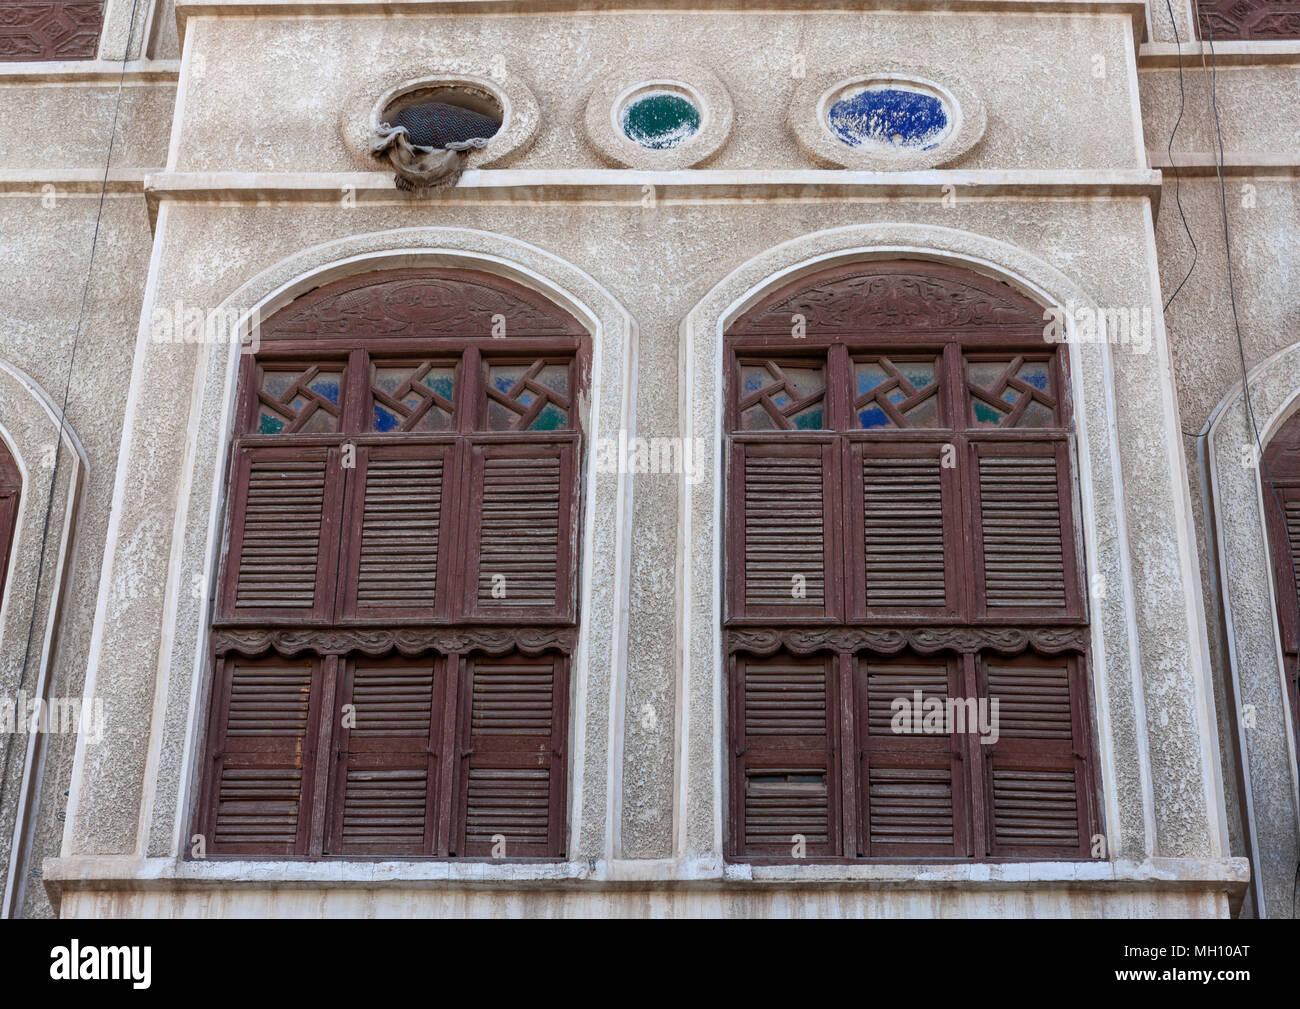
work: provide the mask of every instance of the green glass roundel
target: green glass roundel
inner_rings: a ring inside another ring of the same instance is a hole
[[[653,150],[664,150],[676,147],[696,133],[700,125],[700,113],[695,104],[680,94],[669,91],[657,91],[637,95],[621,111],[621,126],[626,136],[643,147]]]

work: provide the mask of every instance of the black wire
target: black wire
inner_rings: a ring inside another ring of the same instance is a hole
[[[54,498],[66,424],[66,413],[75,366],[76,355],[83,326],[96,253],[123,91],[126,68],[133,40],[139,0],[133,0],[130,26],[122,63],[90,250],[64,388],[46,509],[44,517],[34,592],[24,651],[24,659],[17,683],[17,696],[21,696],[28,675],[42,580],[45,567],[47,545],[54,504]],[[0,773],[0,810],[4,809],[4,798],[10,770],[13,746],[18,733],[14,731],[6,740],[3,769]],[[17,894],[18,880],[13,890]]]
[[[1192,263],[1183,279],[1164,304],[1163,313],[1167,313],[1170,306],[1190,278],[1197,264],[1198,258],[1198,250],[1181,204],[1180,193],[1181,179],[1179,169],[1173,158],[1172,146],[1183,117],[1185,105],[1185,95],[1181,43],[1172,9],[1170,0],[1165,0],[1166,6],[1174,33],[1177,52],[1180,106],[1178,115],[1169,137],[1167,148],[1168,159],[1175,176],[1175,202],[1186,234],[1192,247],[1193,255]],[[1192,437],[1202,437],[1199,435],[1188,435]]]
[[[1209,19],[1204,19],[1210,52],[1211,100],[1216,132],[1216,168],[1220,191],[1228,285],[1236,339],[1238,345],[1246,413],[1254,438],[1262,470],[1272,498],[1281,515],[1286,513],[1276,489],[1264,451],[1256,420],[1250,392],[1246,359],[1236,304],[1226,203],[1226,187],[1224,179],[1224,157],[1217,101],[1217,70],[1212,27]],[[1300,885],[1300,865],[1298,865],[1293,893],[1293,917],[1295,917],[1297,889]],[[1296,557],[1288,536],[1286,545],[1294,569],[1296,565]],[[1298,598],[1298,620],[1300,620],[1300,598]],[[1289,725],[1287,731],[1292,731]]]

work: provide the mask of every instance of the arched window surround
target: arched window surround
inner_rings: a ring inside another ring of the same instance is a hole
[[[211,639],[215,675],[197,823],[206,857],[563,857],[566,842],[565,765],[569,667],[575,650],[582,422],[591,357],[589,333],[573,316],[518,283],[474,270],[419,269],[368,272],[336,281],[290,302],[259,327],[257,352],[241,360],[223,561]]]
[[[724,361],[727,446],[725,647],[729,657],[731,788],[727,848],[732,857],[913,858],[1088,857],[1097,809],[1086,670],[1087,639],[1064,348],[1044,344],[1041,308],[1005,286],[967,271],[916,261],[852,263],[802,278],[772,292],[727,327]],[[1006,740],[981,748],[973,732],[891,735],[886,727],[890,697],[914,688],[939,697],[978,697],[986,716],[992,697],[1007,706]],[[1025,716],[1041,702],[1056,713],[1041,721]],[[1006,535],[1012,521],[1029,530]]]

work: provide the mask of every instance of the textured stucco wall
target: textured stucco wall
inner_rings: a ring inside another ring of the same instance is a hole
[[[1214,411],[1227,396],[1241,391],[1244,375],[1275,353],[1300,341],[1300,246],[1294,231],[1300,216],[1300,75],[1295,64],[1247,66],[1219,65],[1213,76],[1202,69],[1200,56],[1187,56],[1184,62],[1181,97],[1177,68],[1143,71],[1140,76],[1146,143],[1160,164],[1181,166],[1164,168],[1164,196],[1156,233],[1164,301],[1173,298],[1166,315],[1191,483],[1193,510],[1219,714],[1222,763],[1233,853],[1249,850],[1246,795],[1239,763],[1250,764],[1239,743],[1239,703],[1232,698],[1232,671],[1220,580],[1223,563],[1214,532],[1234,543],[1239,525],[1249,525],[1250,515],[1216,514],[1217,530],[1207,527],[1211,490],[1205,431]],[[1295,838],[1287,839],[1286,817],[1263,817],[1255,834],[1275,898],[1295,874]],[[1259,791],[1295,790],[1287,768],[1275,768],[1273,786]],[[1228,170],[1221,187],[1214,166],[1220,134]],[[1268,595],[1267,561],[1258,564],[1257,590]],[[1225,243],[1225,220],[1232,253],[1232,290],[1230,294]],[[1241,424],[1235,449],[1248,448],[1252,438]]]
[[[0,697],[11,698],[21,681],[28,694],[37,680],[45,633],[46,593],[62,577],[64,600],[57,621],[48,691],[50,697],[81,697],[132,359],[133,340],[152,245],[143,193],[114,182],[104,202],[93,271],[78,332],[111,125],[118,98],[118,81],[105,79],[74,82],[56,76],[42,83],[32,72],[20,79],[0,74],[0,300],[0,362],[25,374],[34,386],[31,396],[5,396],[0,426],[12,431],[40,414],[39,395],[59,406],[68,387],[67,424],[86,452],[79,509],[64,565],[60,565],[62,505],[58,497],[47,543],[40,613],[25,674],[22,659],[25,641],[1,640]],[[75,743],[67,734],[49,734],[28,779],[38,791],[26,820],[27,850],[19,863],[14,912],[28,916],[52,913],[38,875],[41,861],[59,852]],[[130,81],[123,87],[112,161],[113,178],[164,164],[175,88],[167,81]],[[0,809],[0,884],[8,878],[18,795],[26,762],[28,736],[16,736]],[[38,528],[16,545],[9,584],[33,584],[40,561],[41,517],[32,512]],[[23,498],[34,510],[48,498],[51,476],[37,452],[31,459]],[[73,459],[60,457],[57,486],[68,476]],[[132,715],[137,731],[147,723],[147,711]],[[15,612],[31,600],[14,600]]]
[[[645,437],[677,435],[700,404],[683,385],[684,319],[769,250],[832,229],[863,224],[958,229],[1049,266],[1105,307],[1152,304],[1171,293],[1191,262],[1169,175],[1153,237],[1143,200],[1020,196],[956,201],[803,196],[654,202],[480,198],[451,203],[165,205],[148,299],[149,233],[140,196],[110,197],[68,416],[91,460],[58,658],[57,689],[74,694],[89,663],[110,711],[107,742],[81,753],[69,853],[174,856],[187,805],[194,708],[205,701],[194,645],[205,633],[193,610],[167,602],[204,571],[191,549],[219,498],[185,480],[216,469],[224,446],[204,348],[136,343],[139,320],[159,304],[214,309],[257,276],[319,244],[421,226],[466,228],[532,244],[582,271],[629,315],[632,426]],[[344,141],[341,113],[422,72],[455,71],[490,76],[495,65],[529,86],[541,106],[538,136],[510,168],[605,168],[583,133],[587,93],[628,58],[695,61],[720,77],[736,106],[731,138],[704,167],[774,170],[812,168],[786,123],[800,54],[808,75],[899,59],[974,83],[989,112],[985,138],[950,168],[1094,170],[1146,167],[1144,148],[1162,153],[1179,103],[1176,70],[1135,72],[1126,15],[1048,15],[1015,18],[923,12],[678,12],[469,17],[193,19],[174,171],[307,173],[376,170]],[[1102,553],[1133,550],[1125,597],[1096,605],[1094,620],[1129,624],[1107,661],[1108,815],[1125,855],[1170,854],[1205,860],[1245,851],[1217,587],[1209,561],[1195,437],[1182,437],[1195,528],[1177,527],[1182,472],[1165,457],[1180,427],[1194,436],[1241,373],[1223,269],[1217,181],[1185,177],[1179,193],[1202,258],[1167,317],[1168,341],[1140,360],[1117,348],[1108,373],[1090,364],[1085,395],[1112,399],[1115,459],[1123,486],[1094,486],[1098,506],[1123,517],[1121,530],[1098,538]],[[710,697],[684,695],[682,605],[695,569],[672,562],[683,548],[681,487],[673,476],[636,475],[629,486],[626,661],[610,686],[621,710],[590,710],[584,773],[619,789],[605,810],[584,807],[575,853],[660,860],[670,876],[686,853],[711,852],[716,829],[712,723],[682,723],[684,698],[698,711]],[[0,247],[22,280],[0,291],[3,356],[60,396],[68,349],[47,334],[74,324],[94,199],[60,200],[67,216],[55,222],[35,188],[0,198]],[[1276,175],[1228,179],[1238,306],[1249,366],[1300,338],[1293,295],[1300,270],[1295,179]],[[116,87],[70,83],[2,85],[0,171],[100,167]],[[320,892],[270,898],[261,890],[127,897],[90,889],[64,898],[63,914],[500,912],[503,904],[449,887],[439,897]],[[803,913],[1227,914],[1226,898],[1145,890],[1134,882],[1121,897],[1057,889],[1012,896],[827,894]],[[1218,94],[1226,150],[1293,153],[1300,144],[1295,66],[1219,68]],[[802,906],[782,891],[754,894],[519,895],[509,907],[530,913],[786,914]],[[158,168],[166,158],[174,87],[137,81],[125,89],[115,166]],[[121,516],[92,660],[90,632],[128,387],[136,397],[129,459],[118,488]],[[72,746],[52,739],[32,865],[56,849]],[[1209,152],[1213,141],[1205,79],[1190,71],[1176,151]],[[1194,697],[1202,631],[1177,613],[1199,590],[1208,617],[1213,698]],[[149,56],[174,58],[171,0],[158,5]],[[102,55],[124,48],[130,0],[114,0]],[[1151,40],[1174,41],[1163,4],[1150,5]],[[1173,3],[1182,41],[1190,39],[1190,4]],[[28,887],[26,914],[49,913],[39,887]],[[1201,585],[1183,584],[1182,565],[1199,556]],[[1219,778],[1228,798],[1227,837],[1220,840]],[[675,763],[688,733],[691,765]],[[1206,719],[1217,714],[1222,753]],[[602,805],[603,784],[581,801]]]
[[[351,171],[374,166],[339,143],[339,112],[358,93],[372,103],[389,88],[427,72],[456,71],[489,78],[494,67],[525,80],[537,96],[544,124],[532,149],[513,166],[523,168],[603,167],[583,135],[586,98],[601,77],[628,62],[694,62],[714,72],[731,93],[736,115],[730,141],[708,162],[710,168],[814,168],[785,124],[798,79],[791,74],[796,56],[802,56],[806,76],[906,58],[936,74],[952,73],[977,83],[990,117],[984,142],[960,160],[969,168],[1109,168],[1142,166],[1133,121],[1131,23],[1125,15],[1018,17],[1014,36],[997,17],[887,12],[765,12],[707,11],[381,19],[245,20],[191,19],[193,38],[176,170]],[[1095,76],[1096,56],[1104,59],[1104,76]]]

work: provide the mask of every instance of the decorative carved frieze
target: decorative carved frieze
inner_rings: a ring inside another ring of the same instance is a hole
[[[571,653],[576,643],[576,628],[532,629],[498,628],[443,629],[439,628],[381,629],[281,629],[277,630],[224,628],[214,631],[212,637],[215,654],[238,653],[250,658],[272,651],[288,657],[307,652],[323,655],[358,652],[374,657],[396,651],[408,656],[432,651],[444,654],[478,652],[500,655],[518,650],[530,655],[551,651]]]
[[[865,650],[893,654],[909,649],[926,654],[947,650],[962,653],[989,649],[1005,654],[1015,654],[1030,648],[1044,654],[1085,650],[1088,640],[1088,630],[1082,626],[1027,628],[998,627],[914,628],[797,628],[778,630],[729,629],[726,633],[726,651],[768,655],[783,649],[801,655],[819,651],[852,651]]]
[[[94,59],[97,55],[103,19],[104,0],[33,0],[33,2],[6,2],[0,5],[0,62],[63,61]]]
[[[579,336],[585,332],[576,320],[514,283],[482,273],[434,271],[404,271],[364,274],[350,282],[338,283],[299,298],[269,320],[260,334],[262,341],[340,336],[350,338],[409,338],[413,339],[490,337],[495,333],[508,336]]]
[[[729,335],[789,334],[793,316],[802,316],[808,335],[871,330],[905,329],[909,332],[1009,325],[1042,326],[1042,312],[1008,290],[1005,297],[953,278],[893,272],[873,272],[868,265],[862,272],[813,286],[762,305],[741,320],[729,331]]]
[[[1300,9],[1293,0],[1198,0],[1200,38],[1221,41],[1270,40],[1300,40]]]

